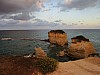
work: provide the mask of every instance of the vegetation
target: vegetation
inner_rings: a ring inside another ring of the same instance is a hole
[[[52,58],[46,57],[44,58],[40,58],[37,62],[36,64],[37,66],[44,74],[49,73],[55,71],[58,65],[58,61]]]
[[[32,75],[32,73],[36,71],[34,71],[36,61],[38,60],[34,58],[25,58],[22,56],[0,56],[0,75]]]
[[[77,36],[73,38],[70,39],[76,39],[78,41],[76,42],[81,42],[82,40],[85,41],[89,42],[89,39],[88,39],[81,35]]]
[[[47,57],[43,58],[32,58],[34,57],[30,58],[26,58],[22,56],[6,56],[8,57],[4,56],[1,56],[0,59],[0,75],[32,75],[34,73],[36,75],[39,71],[39,73],[43,73],[46,74],[46,73],[55,71],[57,67],[58,61],[52,58]]]
[[[54,34],[59,33],[61,34],[66,33],[62,30],[52,30],[48,33],[56,33]]]

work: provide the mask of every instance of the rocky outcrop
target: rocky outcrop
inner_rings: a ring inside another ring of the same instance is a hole
[[[15,40],[12,38],[1,38],[0,40],[4,40],[8,41]]]
[[[61,57],[65,55],[64,49],[63,51],[61,51],[56,55]]]
[[[48,56],[47,55],[45,51],[44,53],[44,51],[40,46],[39,48],[35,48],[35,57],[40,58]]]
[[[92,54],[96,52],[95,48],[94,47],[90,41],[88,41],[90,40],[82,36],[77,36],[71,39],[72,41],[71,45],[70,45],[68,50],[67,53],[68,51],[68,56],[72,57],[73,58],[79,59],[80,58],[85,58]]]
[[[30,40],[31,41],[35,39],[31,38],[21,38],[21,40]]]
[[[67,44],[68,44],[67,36],[65,32],[61,30],[50,30],[52,31],[48,32],[49,42],[52,44],[56,44],[62,46],[66,45]]]

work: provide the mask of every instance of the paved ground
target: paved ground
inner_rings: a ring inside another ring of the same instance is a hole
[[[100,75],[100,58],[97,58],[91,57],[89,58],[88,58],[80,60],[67,62],[62,63],[62,62],[59,63],[59,67],[58,67],[57,71],[54,72],[50,74],[46,74],[49,75]]]

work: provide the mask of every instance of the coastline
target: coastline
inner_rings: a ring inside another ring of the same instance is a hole
[[[98,57],[87,57],[89,58],[80,59],[75,61],[63,62],[59,62],[58,67],[54,72],[47,74],[45,75],[100,75],[100,58]],[[5,58],[0,57],[0,75],[3,75],[1,74],[6,75],[34,75],[34,73],[38,75],[43,75],[39,70],[38,68],[31,67],[35,65],[34,64],[35,59],[33,58],[25,58],[21,56],[11,56],[9,57],[3,57]]]

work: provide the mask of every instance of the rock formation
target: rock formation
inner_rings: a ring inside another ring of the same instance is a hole
[[[4,40],[8,41],[15,40],[12,38],[1,38],[0,40]]]
[[[60,57],[65,56],[65,54],[64,50],[62,51],[61,51],[56,55]]]
[[[49,42],[52,44],[56,44],[62,46],[66,45],[67,44],[68,44],[67,36],[65,32],[61,30],[50,30],[52,31],[48,32]]]
[[[95,48],[94,47],[90,41],[88,41],[90,40],[86,38],[80,35],[81,36],[77,36],[71,39],[72,41],[71,45],[69,47],[68,52],[68,56],[78,59],[81,58],[85,58],[92,54],[96,52]]]
[[[46,57],[47,55],[45,51],[44,53],[44,51],[40,46],[39,48],[35,48],[35,56],[38,58]]]

